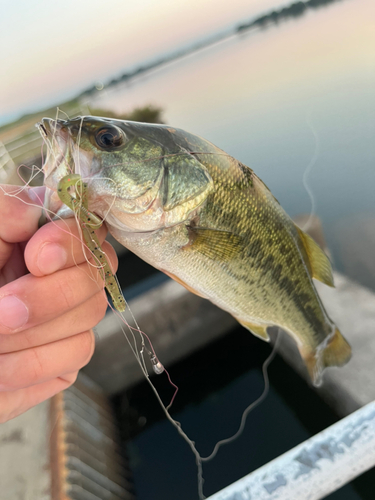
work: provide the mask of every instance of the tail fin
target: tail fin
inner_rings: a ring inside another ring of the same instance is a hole
[[[300,351],[305,363],[312,381],[315,386],[321,385],[322,381],[322,373],[326,367],[335,366],[339,367],[344,365],[351,359],[351,347],[336,327],[335,333],[324,348],[319,350],[319,348],[314,351],[308,350],[302,346]]]

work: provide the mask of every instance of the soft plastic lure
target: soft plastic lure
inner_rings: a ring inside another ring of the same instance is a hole
[[[58,185],[58,195],[61,201],[71,209],[76,215],[79,220],[85,242],[87,246],[93,255],[102,272],[102,277],[105,283],[105,286],[112,299],[114,307],[120,312],[123,312],[126,308],[124,299],[104,253],[101,247],[95,232],[103,223],[100,218],[88,210],[87,187],[87,183],[83,182],[80,174],[70,174],[61,179]],[[74,195],[72,189],[74,187]]]

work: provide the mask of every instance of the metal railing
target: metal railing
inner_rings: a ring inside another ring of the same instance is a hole
[[[284,454],[210,497],[208,500],[316,500],[322,499],[346,484],[375,465],[375,401],[365,406]]]

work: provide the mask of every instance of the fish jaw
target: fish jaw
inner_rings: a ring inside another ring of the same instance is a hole
[[[47,147],[47,153],[45,161],[43,165],[44,183],[46,190],[44,201],[44,222],[56,218],[67,218],[66,207],[59,198],[57,192],[57,186],[60,180],[71,172],[71,168],[69,164],[69,136],[67,130],[64,130],[59,121],[47,118],[43,118],[41,122],[37,124],[38,129]]]
[[[89,178],[92,169],[93,155],[86,151],[80,149],[72,138],[67,127],[65,127],[65,122],[61,120],[55,120],[47,118],[43,118],[37,126],[47,146],[47,154],[46,159],[43,165],[44,179],[44,185],[47,187],[44,202],[44,216],[45,220],[74,217],[73,211],[66,206],[60,199],[57,192],[57,187],[60,181],[69,174],[78,173],[84,178]]]

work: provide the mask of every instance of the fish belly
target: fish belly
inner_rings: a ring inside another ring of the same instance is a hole
[[[215,261],[195,251],[186,250],[189,240],[185,228],[178,227],[165,230],[161,230],[150,235],[129,233],[110,228],[112,235],[122,244],[151,265],[164,272],[193,292],[209,300],[219,307],[232,314],[241,324],[264,325],[265,329],[269,326],[276,325],[285,329],[292,335],[299,344],[311,343],[314,349],[321,341],[312,342],[308,339],[313,338],[310,327],[286,292],[282,293],[260,273],[256,274],[247,273],[247,263],[236,260],[229,262]]]

